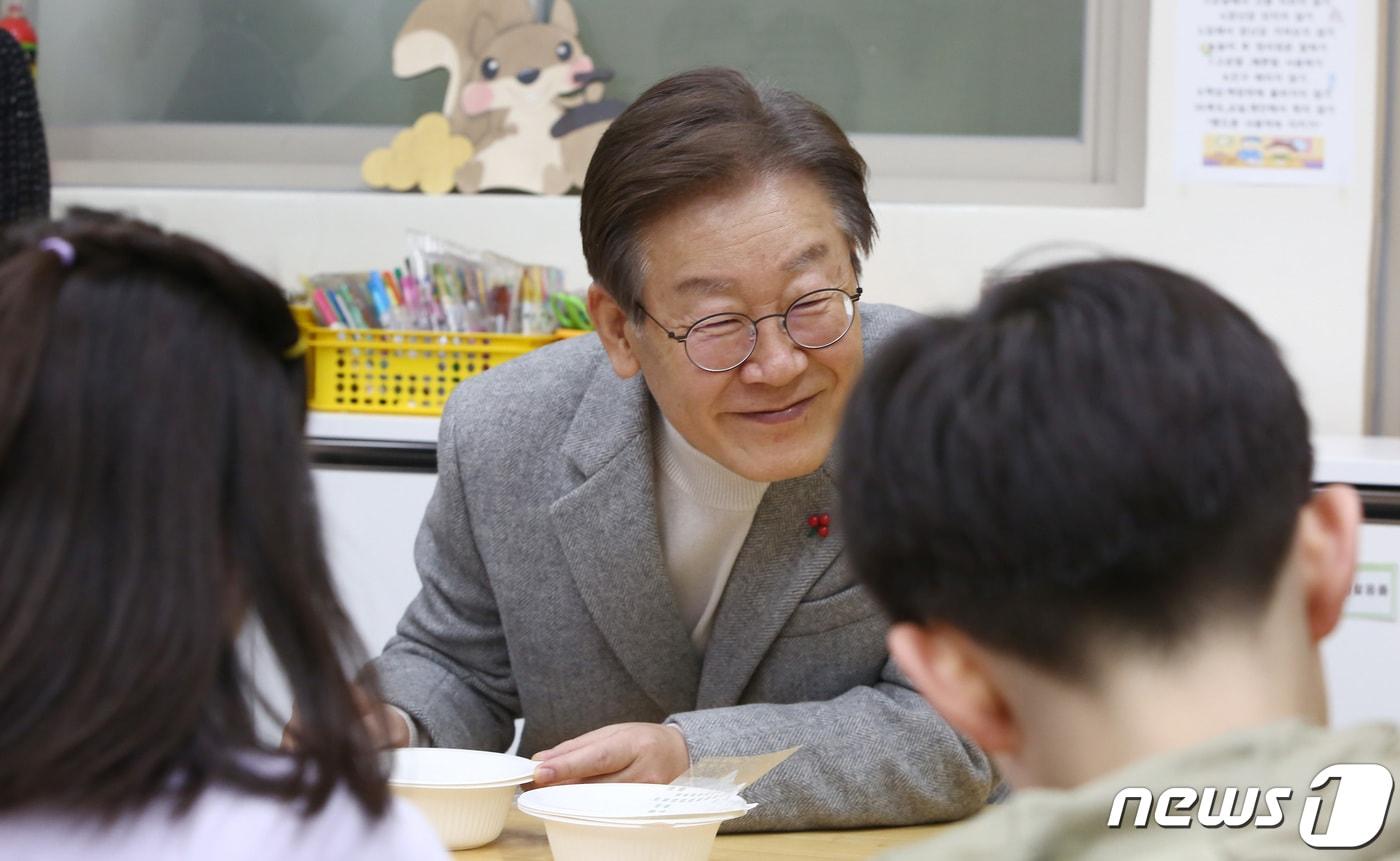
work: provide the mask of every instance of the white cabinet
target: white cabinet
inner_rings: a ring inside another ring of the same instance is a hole
[[[1363,528],[1360,544],[1357,578],[1338,627],[1324,642],[1322,651],[1328,687],[1330,716],[1334,725],[1345,726],[1376,720],[1400,723],[1400,621],[1396,620],[1400,599],[1396,592],[1400,569],[1400,524],[1367,523]]]
[[[1314,475],[1318,483],[1349,483],[1362,487],[1363,495],[1384,501],[1384,513],[1381,505],[1371,504],[1359,544],[1357,580],[1344,608],[1342,621],[1322,647],[1332,724],[1343,727],[1378,719],[1400,724],[1400,621],[1397,617],[1400,599],[1396,592],[1400,560],[1400,522],[1390,522],[1400,511],[1400,439],[1324,437],[1314,440],[1317,464]]]
[[[434,474],[335,468],[313,470],[328,561],[342,601],[370,656],[377,655],[394,631],[399,619],[420,586],[413,556],[414,541],[436,480]]]

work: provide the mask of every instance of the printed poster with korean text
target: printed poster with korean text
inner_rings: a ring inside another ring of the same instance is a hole
[[[1176,159],[1178,180],[1195,183],[1341,185],[1348,181],[1354,152],[1355,86],[1358,41],[1355,0],[1180,0],[1178,7],[1176,94]]]

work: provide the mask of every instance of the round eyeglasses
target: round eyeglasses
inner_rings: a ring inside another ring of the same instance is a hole
[[[642,306],[638,306],[647,317],[665,332],[670,339],[683,345],[688,359],[700,370],[717,373],[733,370],[748,360],[756,347],[759,323],[769,318],[780,318],[783,330],[798,347],[809,350],[826,348],[841,340],[851,328],[855,314],[854,305],[864,291],[858,285],[853,295],[840,288],[827,288],[811,292],[798,298],[783,313],[766,315],[756,319],[737,313],[719,313],[702,318],[678,334],[670,330]]]

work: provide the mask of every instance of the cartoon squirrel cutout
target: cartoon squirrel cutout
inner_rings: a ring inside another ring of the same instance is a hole
[[[603,86],[613,73],[597,68],[579,43],[577,18],[569,0],[555,0],[547,21],[537,20],[529,0],[424,0],[410,15],[393,46],[393,72],[399,77],[412,77],[444,67],[450,79],[442,108],[453,134],[468,138],[474,146],[473,157],[455,170],[456,187],[463,192],[506,190],[559,195],[582,185],[587,164],[605,128],[625,107],[620,101],[602,99]]]

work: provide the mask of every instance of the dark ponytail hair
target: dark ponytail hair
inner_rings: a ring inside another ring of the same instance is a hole
[[[371,815],[384,811],[388,792],[372,744],[358,717],[349,677],[363,661],[362,650],[334,593],[323,552],[303,438],[305,381],[297,328],[279,288],[205,244],[127,219],[86,213],[35,230],[0,267],[0,748],[0,811],[40,803],[115,815],[174,787],[185,806],[213,782],[321,809],[336,784],[343,784]],[[268,750],[253,731],[257,702],[235,648],[238,630],[255,617],[288,679],[303,726],[290,769],[270,769],[247,753]],[[59,237],[74,250],[71,262],[38,244],[41,237]]]

